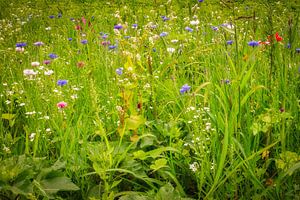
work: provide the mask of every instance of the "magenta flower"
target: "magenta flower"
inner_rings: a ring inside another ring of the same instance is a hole
[[[57,107],[60,109],[62,109],[66,107],[67,107],[67,103],[63,101],[62,101],[58,103],[57,102]]]

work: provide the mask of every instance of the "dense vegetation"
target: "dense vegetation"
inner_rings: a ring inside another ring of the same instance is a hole
[[[0,100],[0,199],[118,199],[122,200],[217,199],[300,199],[300,148],[300,56],[299,1],[272,1],[268,0],[252,1],[199,0],[109,1],[26,1],[1,1],[0,22]]]

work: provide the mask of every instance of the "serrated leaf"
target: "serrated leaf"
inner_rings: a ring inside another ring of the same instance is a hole
[[[150,165],[150,168],[154,170],[155,171],[159,170],[159,169],[167,166],[166,163],[167,165],[167,160],[163,158],[159,159],[154,161],[156,162],[152,165]]]
[[[146,153],[142,150],[140,150],[133,153],[135,159],[145,160],[147,157],[147,153]]]

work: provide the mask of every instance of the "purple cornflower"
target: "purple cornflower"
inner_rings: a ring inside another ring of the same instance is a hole
[[[102,33],[102,39],[107,39],[108,38],[108,34],[104,33],[103,35]]]
[[[83,44],[87,44],[89,42],[85,39],[83,40],[81,40],[82,45]]]
[[[104,46],[110,45],[110,41],[103,41],[100,43]]]
[[[123,68],[121,67],[116,69],[116,73],[119,75],[122,75],[123,73]]]
[[[186,28],[185,26],[185,30],[189,32],[193,32],[193,29],[187,26]]]
[[[290,49],[291,48],[291,44],[289,42],[286,47]]]
[[[16,43],[16,47],[23,47],[27,46],[27,43],[25,42],[19,42],[21,43]]]
[[[53,53],[50,53],[49,56],[51,59],[55,59],[59,57],[55,54]]]
[[[219,30],[219,28],[215,26],[211,26],[212,30],[217,31]]]
[[[168,33],[166,32],[162,32],[160,35],[160,37],[164,37],[168,35]]]
[[[115,49],[118,47],[115,45],[111,45],[107,47],[110,49],[110,50]]]
[[[123,28],[124,27],[120,24],[116,25],[115,24],[114,29],[115,29],[119,30]]]
[[[52,19],[56,17],[54,15],[50,15],[49,18]]]
[[[300,48],[296,48],[296,53],[300,53]]]
[[[40,41],[36,42],[35,41],[34,46],[40,46],[44,45],[44,43]]]
[[[72,38],[68,38],[68,41],[72,41],[74,39]]]
[[[203,2],[205,1],[203,0],[198,0],[198,2],[202,3]]]
[[[227,45],[232,45],[233,44],[233,40],[229,40],[225,43],[227,43]]]
[[[58,86],[63,86],[67,84],[69,82],[66,80],[58,80],[57,83]]]
[[[185,84],[181,87],[180,92],[182,94],[183,94],[188,91],[189,91],[191,87],[187,84]]]
[[[254,47],[259,45],[259,42],[257,41],[251,41],[247,43],[249,44],[247,45]]]
[[[139,26],[136,24],[132,24],[132,28],[135,29]]]
[[[169,20],[171,19],[165,16],[161,16],[161,17],[164,22]]]

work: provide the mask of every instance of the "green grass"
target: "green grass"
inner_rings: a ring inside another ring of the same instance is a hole
[[[1,0],[0,27],[0,80],[1,109],[0,136],[0,199],[156,199],[160,200],[175,199],[299,199],[299,172],[300,154],[299,150],[300,54],[296,49],[300,47],[299,6],[297,1],[203,1],[117,1],[100,2],[88,1],[22,1],[10,3]],[[249,41],[267,41],[271,44],[262,44],[254,47],[248,46]],[[27,42],[23,52],[16,51],[15,47],[18,42]],[[33,69],[38,74],[25,76],[24,69]],[[57,84],[57,80],[68,80],[67,84],[61,87]],[[180,90],[186,83],[191,88],[182,94]],[[60,109],[56,106],[60,102],[66,102],[68,106]],[[123,24],[121,31],[114,30],[115,24]],[[45,45],[38,47],[32,44],[41,40]],[[50,52],[59,55],[56,59],[49,58]],[[103,45],[108,40],[116,49]],[[282,37],[283,41],[277,41],[275,33]],[[40,62],[40,66],[31,66],[34,61]],[[192,33],[185,30],[186,26],[193,28]],[[164,22],[162,15],[171,18]],[[168,32],[166,37],[159,36],[163,32]],[[232,46],[227,44],[227,40],[233,40]],[[44,60],[51,60],[51,64],[44,64]],[[121,76],[115,72],[123,68]],[[52,69],[54,74],[44,75]],[[197,26],[189,23],[198,20]],[[109,34],[107,39],[102,38],[103,34]],[[88,40],[87,44],[80,43],[84,39]],[[75,30],[79,24],[82,30]],[[136,23],[138,28],[131,28]]]

